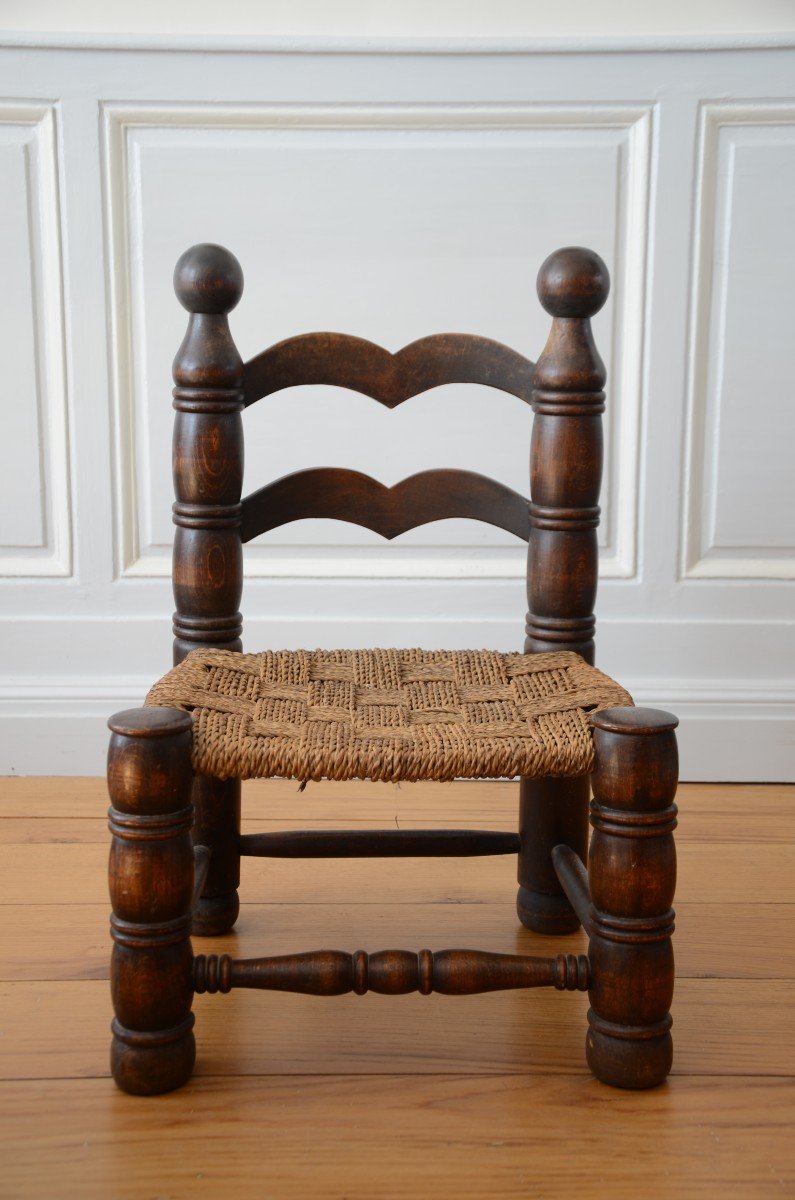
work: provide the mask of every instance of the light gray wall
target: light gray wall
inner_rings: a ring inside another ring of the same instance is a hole
[[[0,30],[30,30],[40,34],[59,32],[111,34],[247,36],[251,35],[327,37],[561,37],[584,38],[667,36],[745,36],[795,31],[795,14],[791,0],[666,0],[665,4],[639,3],[635,0],[566,0],[553,5],[544,0],[449,0],[261,0],[228,0],[221,6],[214,0],[103,0],[4,0],[0,10]]]
[[[13,45],[0,50],[0,178],[5,208],[0,230],[7,314],[0,330],[5,375],[0,450],[0,561],[3,651],[0,684],[0,771],[98,773],[102,768],[105,715],[136,702],[169,661],[170,364],[185,324],[169,284],[173,261],[193,241],[220,240],[241,257],[248,285],[231,325],[245,358],[288,334],[323,327],[359,334],[395,350],[418,336],[450,329],[481,332],[537,356],[549,324],[534,295],[535,270],[552,248],[573,242],[594,246],[610,263],[614,295],[594,326],[610,375],[598,643],[600,664],[627,684],[638,698],[681,714],[684,773],[688,778],[783,779],[793,773],[795,506],[791,340],[795,254],[795,50],[782,38],[777,48],[582,51],[514,44],[512,54],[477,46],[266,44],[247,50],[158,49],[69,36],[61,48]],[[523,548],[495,530],[449,522],[419,530],[389,547],[355,527],[304,523],[264,538],[250,551],[244,605],[246,647],[397,644],[520,646],[523,621]],[[284,471],[322,463],[364,469],[389,484],[429,465],[478,468],[525,492],[530,412],[517,401],[487,390],[449,387],[389,412],[362,397],[319,388],[274,396],[247,414],[247,491]]]

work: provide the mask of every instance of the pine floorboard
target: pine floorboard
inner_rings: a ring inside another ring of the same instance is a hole
[[[674,1070],[666,1086],[646,1094],[621,1093],[594,1082],[583,1063],[586,996],[541,991],[458,998],[438,996],[313,998],[244,992],[196,998],[198,1066],[192,1083],[175,1095],[148,1099],[125,1097],[109,1081],[106,789],[98,779],[0,778],[0,1196],[94,1199],[300,1197],[639,1197],[795,1196],[795,938],[795,786],[685,785],[680,790]],[[515,861],[509,856],[481,859],[321,862],[245,861],[242,911],[234,936],[202,942],[202,949],[249,955],[332,946],[340,949],[469,945],[526,954],[585,949],[585,939],[539,939],[520,929],[513,913]],[[317,784],[300,794],[292,784],[259,781],[244,789],[245,829],[393,826],[513,828],[517,788],[501,782],[403,786]]]

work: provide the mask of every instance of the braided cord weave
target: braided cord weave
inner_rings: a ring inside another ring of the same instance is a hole
[[[593,748],[588,712],[633,704],[630,695],[615,682],[574,653],[504,654],[488,651],[358,650],[274,651],[252,654],[199,648],[153,686],[145,703],[191,711],[194,718],[193,766],[197,772],[222,779],[282,777],[303,780],[449,781],[458,778],[580,776],[593,769]]]

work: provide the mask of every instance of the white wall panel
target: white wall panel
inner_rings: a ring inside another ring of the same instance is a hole
[[[0,575],[68,575],[70,568],[70,511],[64,350],[61,301],[62,287],[54,109],[51,105],[0,103],[0,193],[3,207],[0,222],[0,259],[3,275],[2,319],[0,323],[0,359],[3,363],[3,435],[0,439]]]
[[[795,259],[795,105],[706,105],[702,123],[699,229],[694,302],[694,332],[689,425],[689,469],[685,535],[686,572],[694,577],[795,578],[795,473],[792,460],[793,390],[793,274]]]
[[[633,576],[644,283],[651,121],[645,107],[413,106],[209,109],[106,108],[108,222],[113,246],[119,568],[125,575],[164,575],[170,571],[171,522],[169,368],[185,322],[171,292],[169,264],[193,241],[213,240],[233,248],[248,272],[247,290],[231,324],[244,359],[285,337],[315,328],[354,333],[394,350],[432,331],[478,332],[538,356],[550,324],[535,296],[535,274],[550,248],[579,241],[596,249],[614,266],[616,299],[594,323],[611,377],[602,531],[602,571],[605,576]],[[288,471],[321,463],[364,471],[390,485],[413,472],[440,466],[482,471],[526,492],[531,412],[520,401],[482,388],[448,387],[390,412],[365,398],[329,389],[302,389],[266,401],[246,415],[247,492]],[[266,536],[246,556],[249,575],[320,576],[375,575],[523,577],[526,551],[509,534],[465,522],[447,522],[411,532],[396,549],[358,527],[307,521]]]

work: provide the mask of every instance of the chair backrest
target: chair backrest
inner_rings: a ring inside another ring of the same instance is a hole
[[[360,524],[390,539],[427,522],[453,517],[473,518],[502,528],[528,542],[528,603],[525,650],[573,649],[593,662],[594,607],[598,561],[596,535],[601,469],[605,370],[593,343],[589,318],[603,306],[610,288],[607,268],[595,253],[578,247],[559,250],[544,262],[538,276],[538,298],[554,319],[548,342],[537,364],[498,342],[472,335],[442,334],[424,338],[393,354],[365,340],[332,332],[290,337],[243,364],[229,331],[228,314],[242,297],[243,275],[237,259],[221,246],[197,245],[181,256],[175,271],[175,291],[190,315],[188,329],[174,363],[176,417],[173,455],[176,534],[174,548],[175,662],[198,645],[241,649],[242,543],[299,518],[329,517]],[[531,499],[527,499],[496,480],[464,470],[433,470],[414,475],[389,488],[367,475],[339,468],[317,468],[290,473],[241,499],[243,467],[242,409],[281,389],[308,384],[333,384],[360,392],[391,409],[434,386],[467,382],[493,386],[531,405],[535,414],[531,444]]]
[[[444,334],[421,339],[393,354],[365,340],[341,334],[317,333],[296,336],[279,343],[244,365],[244,404],[248,405],[281,389],[308,384],[331,384],[357,391],[392,409],[415,395],[448,383],[483,383],[510,393],[530,404],[534,364],[501,344],[472,335]],[[498,526],[527,541],[529,537],[529,502],[504,485],[477,473],[459,470],[433,470],[414,475],[389,488],[369,476],[351,470],[324,468],[295,472],[269,484],[243,500],[242,541],[297,519],[327,517],[360,525],[390,539],[423,524],[450,517],[471,518]]]

